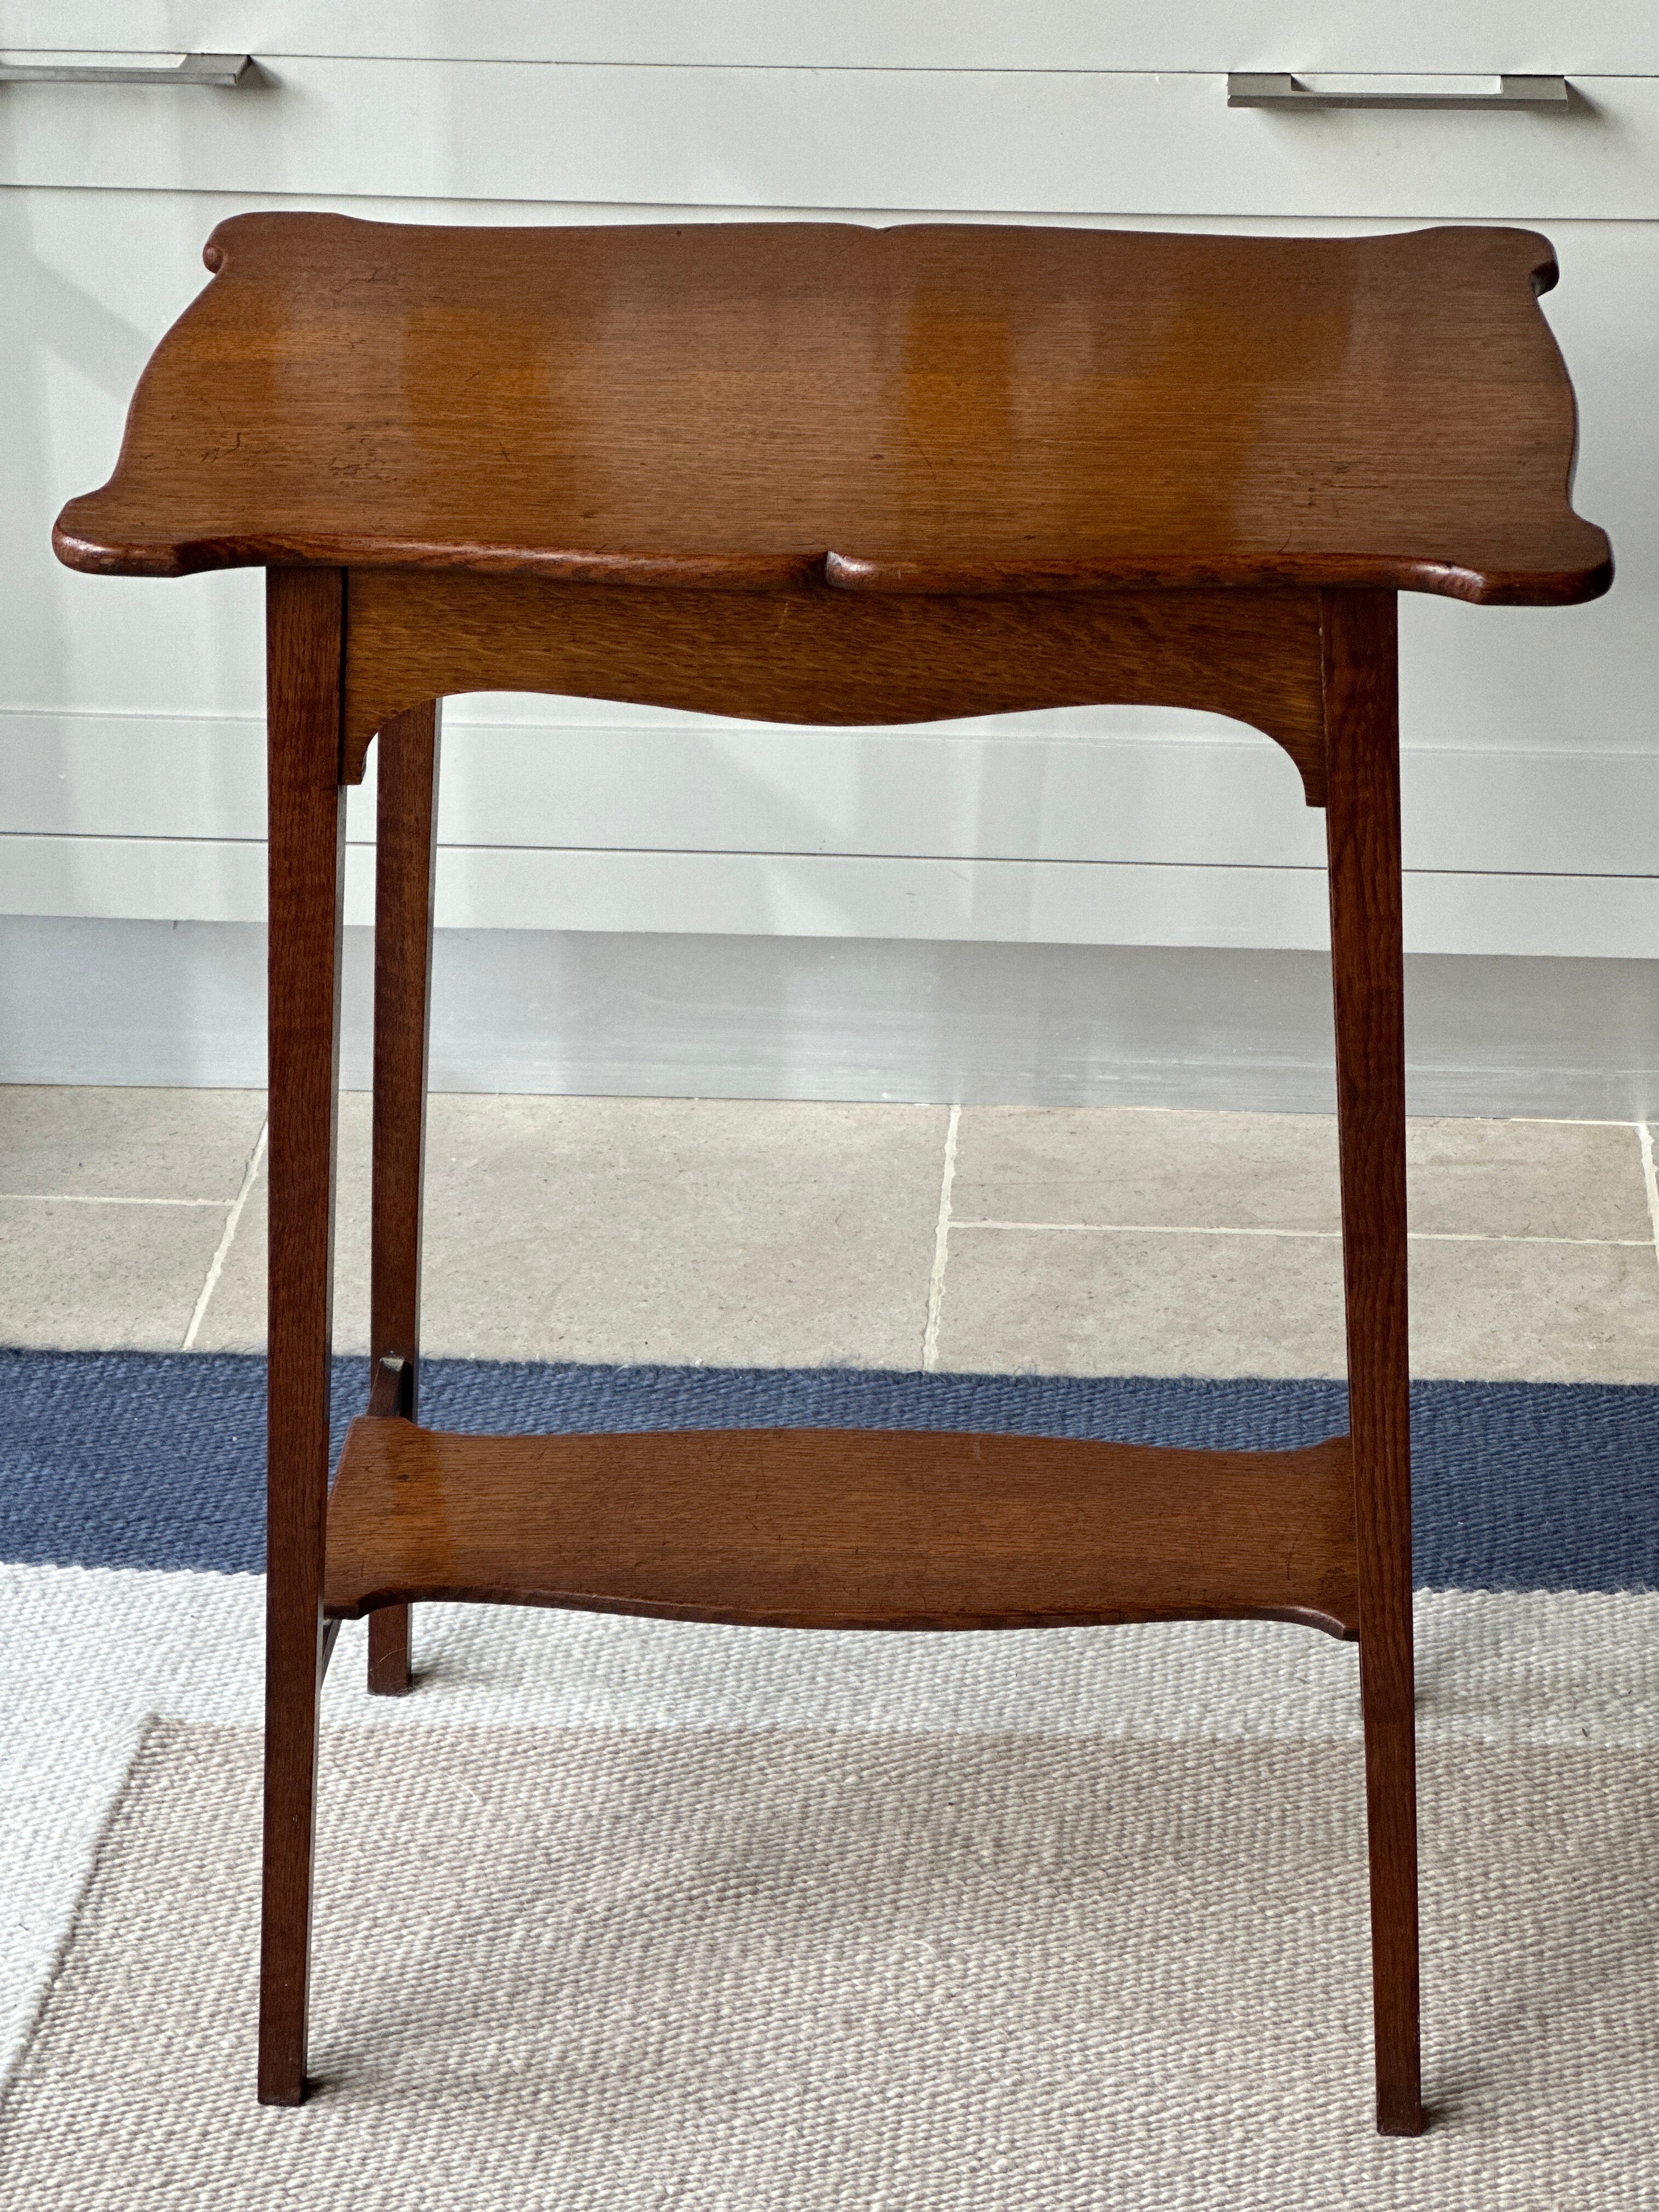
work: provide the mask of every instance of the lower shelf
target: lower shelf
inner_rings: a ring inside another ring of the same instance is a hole
[[[1093,1624],[1153,1619],[1261,1616],[1297,1620],[1345,1637],[1358,1632],[1351,1455],[1346,1437],[1289,1453],[1212,1452],[1007,1436],[863,1431],[759,1430],[503,1437],[428,1431],[398,1418],[372,1417],[352,1424],[329,1507],[325,1608],[350,1619],[404,1599],[520,1602],[714,1622],[823,1628],[968,1629]]]

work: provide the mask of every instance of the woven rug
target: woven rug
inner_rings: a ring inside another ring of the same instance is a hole
[[[1045,2207],[1575,2208],[1659,2205],[1650,2116],[1659,2096],[1659,1600],[1653,1592],[1659,1392],[1435,1385],[1417,1395],[1423,1833],[1426,2136],[1385,2142],[1371,2132],[1363,1808],[1353,1650],[1273,1623],[898,1638],[806,1635],[432,1606],[417,1614],[418,1693],[398,1702],[363,1697],[362,1630],[345,1632],[327,1687],[319,1823],[312,2102],[270,2112],[253,2102],[260,1621],[258,1363],[64,1357],[9,1359],[3,1413],[0,1833],[12,2063],[0,2112],[0,2204],[46,2208],[481,2207]],[[576,1426],[793,1418],[1137,1434],[1167,1442],[1292,1442],[1343,1425],[1340,1387],[491,1368],[459,1364],[428,1376],[428,1417],[462,1425]]]
[[[253,2102],[258,1746],[254,1732],[171,1724],[149,1734],[120,1799],[58,1980],[9,2100],[7,2202],[52,2212],[172,2212],[179,2206],[521,2207],[1211,2206],[1609,2207],[1650,2201],[1659,2044],[1654,1946],[1628,1909],[1659,1862],[1659,1774],[1648,1753],[1439,1747],[1425,1759],[1426,2084],[1436,2124],[1414,2144],[1370,2133],[1361,1773],[1352,1744],[1116,1743],[781,1731],[335,1730],[325,1746],[316,1943],[315,2099],[301,2111],[263,2112]]]
[[[1294,1449],[1347,1428],[1346,1386],[1335,1382],[921,1374],[841,1370],[744,1370],[437,1360],[422,1364],[421,1419],[449,1430],[541,1433],[775,1425],[983,1431],[1220,1449]],[[263,1569],[264,1361],[247,1356],[0,1352],[0,1560],[254,1572]],[[1432,1381],[1413,1385],[1413,1513],[1417,1584],[1432,1588],[1589,1589],[1659,1588],[1659,1387]],[[333,1392],[335,1446],[366,1399],[366,1361],[337,1361]]]

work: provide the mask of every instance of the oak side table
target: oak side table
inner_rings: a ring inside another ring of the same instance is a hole
[[[369,1615],[371,1689],[407,1688],[410,1602],[467,1599],[793,1627],[963,1629],[1231,1616],[1283,1618],[1358,1640],[1365,1747],[1378,2126],[1420,2130],[1395,596],[1403,588],[1500,605],[1569,604],[1607,589],[1608,543],[1569,506],[1576,422],[1569,380],[1534,298],[1557,274],[1545,239],[1486,228],[1319,242],[997,227],[781,224],[482,230],[258,213],[221,224],[204,251],[215,279],[161,343],[138,385],[113,479],[64,509],[56,550],[82,570],[154,577],[252,564],[268,570],[270,1176],[267,1702],[259,2098],[302,2100],[319,1691],[340,1620]],[[1285,748],[1328,823],[1350,1404],[1349,1433],[1296,1452],[1205,1452],[1006,1437],[786,1431],[499,1438],[435,1433],[415,1419],[438,701],[476,690],[534,690],[800,723],[877,725],[1066,705],[1163,702],[1236,716]],[[379,737],[370,1395],[329,1488],[329,1356],[344,790]]]

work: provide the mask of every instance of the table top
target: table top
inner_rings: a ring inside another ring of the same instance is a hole
[[[1579,601],[1607,587],[1608,542],[1569,506],[1576,416],[1566,371],[1534,295],[1556,280],[1548,241],[1521,230],[1455,227],[1340,241],[1020,227],[775,223],[501,228],[375,224],[328,215],[270,213],[221,223],[204,251],[214,280],[160,343],[137,390],[115,477],[63,511],[54,543],[72,567],[149,575],[287,562],[532,571],[570,580],[769,590],[817,578],[846,588],[938,592],[1261,584],[1370,586],[1509,604]]]

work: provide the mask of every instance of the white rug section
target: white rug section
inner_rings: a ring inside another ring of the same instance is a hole
[[[253,2099],[259,1749],[258,1731],[159,1723],[141,1747],[46,2009],[0,2118],[9,2203],[35,2212],[276,2212],[338,2204],[371,2212],[1600,2212],[1654,2203],[1659,2049],[1648,1886],[1659,1849],[1659,1781],[1646,1750],[1433,1742],[1423,1755],[1426,2136],[1384,2142],[1372,2132],[1361,1758],[1354,1743],[775,1729],[334,1729],[324,1740],[313,2014],[314,2097],[303,2110],[262,2111]]]
[[[382,1728],[441,1725],[688,1729],[780,1729],[1139,1739],[1358,1738],[1357,1658],[1352,1648],[1283,1624],[1231,1622],[945,1636],[755,1631],[516,1609],[428,1606],[416,1611],[417,1692],[404,1699],[370,1699],[363,1691],[363,1628],[343,1630],[325,1694],[329,1724]],[[145,1729],[154,1717],[248,1727],[262,1715],[263,1583],[252,1577],[0,1566],[0,2074],[15,2057],[58,1950],[94,1846]],[[1422,1593],[1416,1601],[1421,1738],[1502,1744],[1659,1746],[1659,1595]]]

